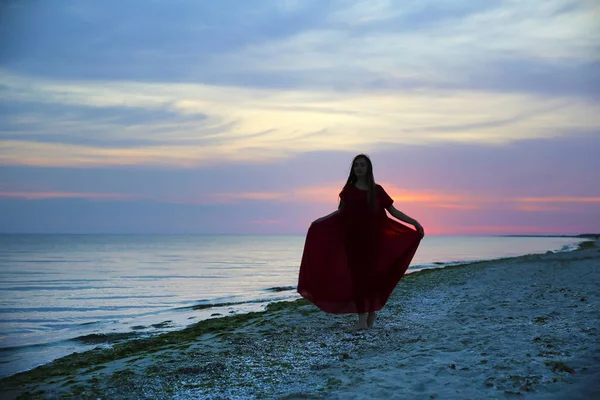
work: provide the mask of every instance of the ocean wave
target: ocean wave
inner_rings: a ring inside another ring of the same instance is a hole
[[[82,290],[105,289],[130,289],[132,286],[104,286],[100,287],[96,286],[18,286],[14,287],[10,287],[0,288],[0,291],[37,291],[41,290],[54,291],[52,290],[61,291]]]
[[[93,307],[41,307],[19,308],[0,308],[0,314],[5,314],[29,312],[78,312],[101,311],[121,310],[134,309],[153,309],[164,308],[164,306],[159,306],[145,305],[141,306],[131,305],[124,306],[115,306]]]
[[[291,297],[287,296],[285,297],[281,296],[277,297],[262,298],[242,301],[224,302],[208,302],[204,304],[198,304],[190,306],[180,307],[175,309],[182,310],[188,309],[195,310],[203,310],[211,308],[238,306],[246,304],[259,304],[263,303],[266,304],[277,301],[287,300]]]
[[[268,291],[273,292],[278,292],[296,290],[297,288],[297,286],[282,286],[280,287],[271,287],[264,290]]]
[[[97,333],[79,336],[68,340],[78,342],[84,344],[113,344],[113,343],[131,339],[132,338],[139,336],[139,334],[135,332],[120,332],[116,333]]]

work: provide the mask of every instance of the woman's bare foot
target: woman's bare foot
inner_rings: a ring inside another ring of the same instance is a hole
[[[367,318],[367,324],[368,328],[372,328],[374,324],[376,317],[376,313],[374,312],[369,312]]]
[[[365,322],[365,324],[361,324],[357,322],[357,323],[353,325],[350,329],[352,331],[366,330],[370,328],[369,327]]]
[[[355,331],[369,329],[369,326],[367,322],[367,315],[365,314],[359,314],[358,317],[358,321],[350,330]]]

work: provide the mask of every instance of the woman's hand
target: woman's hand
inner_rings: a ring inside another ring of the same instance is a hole
[[[417,231],[421,236],[422,237],[424,237],[424,230],[422,226],[417,222],[415,222],[414,226]]]
[[[322,221],[339,213],[339,210],[337,210],[327,215],[317,219],[311,223],[311,225],[317,223],[321,222]]]
[[[424,238],[424,230],[422,226],[421,226],[419,222],[400,211],[396,209],[393,205],[392,205],[385,209],[395,218],[401,221],[414,226],[417,232]]]

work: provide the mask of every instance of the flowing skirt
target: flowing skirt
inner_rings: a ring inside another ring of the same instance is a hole
[[[349,221],[340,213],[319,222],[312,224],[307,233],[299,274],[298,293],[325,312],[338,314],[371,312],[380,310],[385,304],[394,289],[404,275],[420,243],[421,235],[412,229],[385,216],[369,222],[363,221]]]

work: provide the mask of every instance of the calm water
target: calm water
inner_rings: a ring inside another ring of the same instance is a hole
[[[87,335],[132,332],[144,335],[182,327],[215,314],[223,315],[261,309],[268,301],[296,299],[295,287],[305,236],[99,235],[0,235],[0,377],[27,369],[66,354],[97,346],[83,343]],[[572,249],[582,240],[571,238],[496,237],[425,237],[408,271],[477,260]]]

